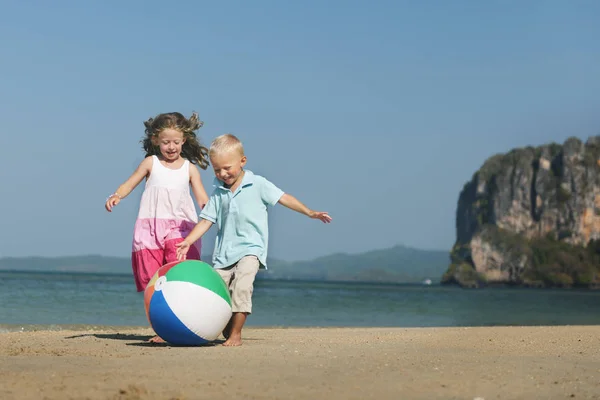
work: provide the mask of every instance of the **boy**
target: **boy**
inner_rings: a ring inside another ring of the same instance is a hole
[[[278,203],[310,217],[328,223],[333,219],[325,212],[312,211],[294,197],[282,191],[266,179],[243,169],[247,161],[241,141],[233,135],[227,134],[218,137],[213,141],[209,150],[209,157],[215,173],[215,189],[200,215],[201,219],[187,237],[177,245],[178,259],[184,259],[190,246],[203,236],[213,224],[217,224],[218,229],[213,257],[213,266],[228,286],[232,297],[232,316],[223,333],[226,340],[224,346],[238,346],[242,344],[241,331],[248,315],[252,310],[252,296],[254,279],[261,265],[266,267],[268,240],[268,219],[267,206],[272,206]]]

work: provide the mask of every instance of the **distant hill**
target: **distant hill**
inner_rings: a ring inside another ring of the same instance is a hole
[[[437,283],[445,271],[445,266],[448,262],[450,254],[446,251],[430,250],[422,250],[399,245],[392,248],[357,254],[335,254],[306,261],[288,262],[277,260],[269,260],[268,271],[263,277],[267,279],[298,279],[332,281],[398,282],[407,283],[420,282],[427,278]]]
[[[402,246],[397,246],[388,249],[376,250],[358,254],[335,254],[306,261],[289,262],[276,259],[268,259],[268,271],[259,274],[258,279],[289,280],[352,281],[401,283],[415,283],[428,279],[437,284],[447,267],[449,256],[447,251],[423,250]],[[130,258],[113,257],[94,255],[84,256],[54,257],[28,257],[16,258],[10,257],[0,258],[0,270],[26,271],[79,272],[88,273],[131,274]],[[210,258],[202,258],[210,263]]]
[[[129,258],[94,255],[85,255],[81,256],[43,257],[8,257],[0,258],[0,270],[21,271],[38,271],[69,272],[103,273],[116,274],[131,274],[131,262]]]

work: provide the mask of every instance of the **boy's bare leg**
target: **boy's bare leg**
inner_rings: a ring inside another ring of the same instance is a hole
[[[228,325],[224,329],[223,334],[226,340],[223,344],[225,346],[238,346],[242,344],[241,332],[248,316],[251,312],[252,306],[252,300],[253,285],[255,278],[260,266],[260,263],[257,257],[253,255],[248,255],[239,260],[232,269],[233,275],[230,279],[226,275],[223,281],[230,282],[229,287],[231,295],[231,302],[233,313]],[[219,274],[223,277],[228,271],[219,270]]]
[[[223,333],[227,340],[223,344],[223,346],[241,346],[242,342],[241,332],[247,318],[248,313],[235,312]],[[226,332],[228,329],[229,328],[229,332]]]

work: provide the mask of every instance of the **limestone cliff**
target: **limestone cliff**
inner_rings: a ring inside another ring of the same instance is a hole
[[[464,187],[459,196],[456,215],[456,242],[451,252],[451,265],[442,279],[442,283],[457,283],[463,286],[478,286],[482,284],[512,284],[516,285],[600,287],[600,257],[598,252],[600,240],[600,136],[590,138],[584,143],[576,138],[569,138],[562,146],[554,143],[535,147],[520,148],[489,158]]]

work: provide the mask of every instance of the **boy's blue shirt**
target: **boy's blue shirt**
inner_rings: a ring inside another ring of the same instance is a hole
[[[268,245],[268,207],[277,204],[284,192],[262,176],[256,175],[246,169],[240,186],[233,194],[222,182],[215,178],[214,183],[215,188],[199,217],[216,224],[218,229],[213,256],[213,268],[223,268],[233,265],[246,255],[255,255],[259,260],[262,266],[266,269],[266,264]]]

